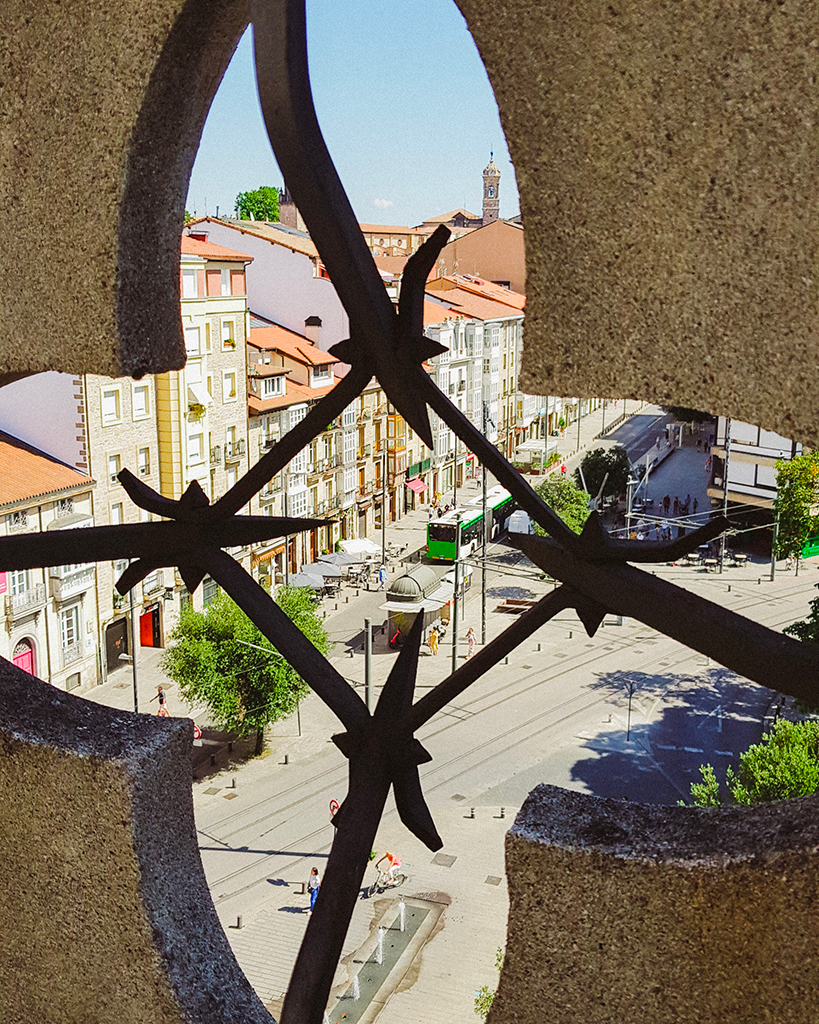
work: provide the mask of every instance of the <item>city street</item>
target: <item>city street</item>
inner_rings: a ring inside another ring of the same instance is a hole
[[[687,797],[703,763],[713,763],[720,777],[745,747],[759,739],[772,694],[634,620],[607,619],[594,638],[589,638],[574,613],[564,611],[428,723],[418,736],[434,760],[421,768],[422,785],[445,848],[435,857],[405,830],[390,802],[377,835],[376,850],[399,852],[409,876],[402,892],[443,913],[407,973],[393,980],[379,1023],[469,1021],[476,988],[495,984],[494,953],[504,941],[507,912],[502,838],[530,789],[543,782],[603,797],[672,804]],[[260,759],[227,765],[225,752],[193,785],[202,859],[219,915],[242,968],[276,1016],[307,921],[308,898],[300,891],[313,865],[321,870],[331,847],[330,801],[343,801],[346,788],[346,761],[329,738],[341,725],[313,694],[302,705],[300,716],[272,727],[268,753]],[[751,559],[747,565],[713,573],[676,565],[654,566],[657,575],[777,630],[805,615],[817,576],[809,561],[798,577],[780,570],[771,584],[768,564]],[[376,627],[373,666],[376,696],[396,657],[382,632],[384,593],[344,587],[338,600],[325,601],[326,625],[335,644],[330,660],[363,693],[363,620],[370,617]],[[537,599],[553,587],[515,548],[502,542],[489,549],[486,594],[488,641],[510,624],[510,615],[496,609],[509,597]],[[358,902],[337,976],[336,997],[342,994],[379,922],[395,903],[388,895]],[[692,442],[662,464],[649,486],[650,494],[704,492],[703,457]],[[421,650],[417,696],[450,673],[452,653],[450,633],[435,656]],[[465,631],[471,625],[481,637],[481,571],[477,562],[459,629],[458,663],[466,656]],[[389,528],[388,539],[411,552],[422,546],[427,513],[419,509]],[[663,415],[651,406],[624,424],[631,450],[663,429]],[[120,683],[98,688],[127,701],[129,691]],[[143,684],[150,695],[156,670],[142,664]],[[171,713],[186,713],[171,688]],[[390,581],[404,569],[391,566]]]

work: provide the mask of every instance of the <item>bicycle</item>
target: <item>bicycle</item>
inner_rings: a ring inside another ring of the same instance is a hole
[[[377,868],[377,874],[376,878],[370,886],[367,892],[368,897],[373,896],[377,891],[380,892],[403,885],[406,880],[406,875],[400,868],[390,879],[389,870],[383,871]]]

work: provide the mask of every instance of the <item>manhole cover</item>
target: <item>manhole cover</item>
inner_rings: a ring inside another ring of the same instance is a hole
[[[522,666],[522,669],[527,670],[531,669],[533,667],[530,665],[526,665],[526,664]]]
[[[449,855],[442,853],[437,853],[431,863],[441,866],[449,868],[455,863],[457,856]]]
[[[564,658],[567,656],[565,652],[554,652],[553,656],[559,658]]]
[[[450,799],[451,799],[455,801],[462,801],[466,799],[467,798],[463,795],[459,794],[453,794]]]
[[[236,793],[229,793],[224,795],[225,800],[226,799],[231,800],[237,797],[239,795]]]
[[[493,876],[489,875],[485,880],[485,884],[495,885],[499,885],[501,881],[501,877],[497,876]]]
[[[221,792],[221,788],[210,788],[205,791],[206,795],[215,795]]]

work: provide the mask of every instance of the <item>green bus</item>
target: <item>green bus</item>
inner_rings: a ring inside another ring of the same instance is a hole
[[[455,561],[458,529],[459,524],[461,538],[460,557],[465,557],[473,553],[483,542],[483,500],[481,496],[468,501],[467,506],[447,512],[439,518],[430,520],[427,527],[427,553],[430,558],[448,561]],[[487,539],[493,539],[506,529],[508,518],[519,507],[510,493],[502,487],[498,486],[488,491],[486,503],[487,516],[491,525]]]

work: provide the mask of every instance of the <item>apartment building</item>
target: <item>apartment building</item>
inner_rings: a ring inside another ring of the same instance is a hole
[[[178,500],[194,479],[212,501],[226,492],[247,469],[247,452],[245,351],[247,310],[244,274],[248,256],[214,245],[201,235],[182,237],[180,258],[181,312],[188,359],[184,369],[134,381],[87,374],[83,381],[87,466],[98,485],[94,493],[95,520],[100,526],[152,520],[151,514],[134,505],[117,478],[123,467],[162,495]],[[135,590],[138,644],[142,647],[162,647],[183,603],[190,598],[176,570],[166,567],[150,573]],[[130,599],[116,593],[115,584],[128,562],[123,561],[98,564],[98,625],[103,679],[124,665],[121,656],[131,654]],[[199,607],[215,593],[215,586],[208,578],[193,599]],[[233,555],[249,567],[249,551],[236,550]]]
[[[0,653],[18,667],[63,689],[81,693],[99,682],[96,569],[94,562],[0,573],[0,596],[4,627],[0,641]],[[8,434],[0,432],[0,512],[3,536],[94,526],[92,500],[95,481],[86,474]]]
[[[802,445],[774,432],[736,420],[730,420],[730,436],[726,443],[728,419],[719,416],[710,451],[712,458],[711,476],[707,492],[713,504],[722,506],[725,496],[725,481],[726,447],[728,452],[727,484],[729,505],[741,505],[771,510],[777,493],[776,478],[776,461],[789,460],[802,453]]]

